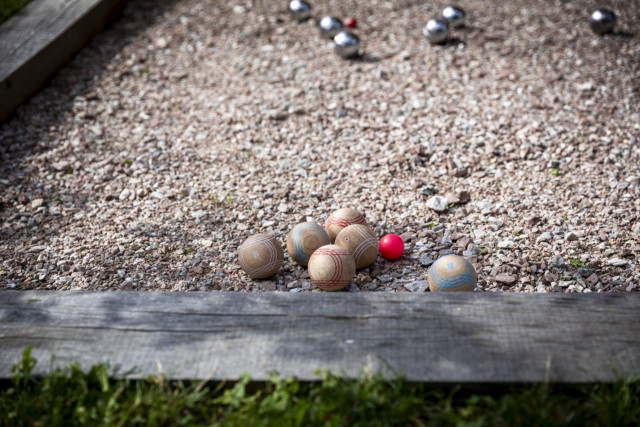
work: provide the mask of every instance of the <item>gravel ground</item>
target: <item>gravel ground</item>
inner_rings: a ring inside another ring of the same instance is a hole
[[[276,231],[283,238],[293,225],[305,221],[323,222],[332,210],[347,206],[361,210],[379,237],[387,233],[401,234],[408,245],[404,256],[394,263],[380,258],[370,268],[359,271],[347,291],[424,292],[427,266],[444,253],[464,254],[476,265],[480,291],[549,292],[637,291],[640,287],[640,34],[639,1],[616,1],[620,34],[600,37],[591,33],[587,19],[595,1],[474,1],[461,4],[471,16],[469,27],[455,32],[452,43],[432,48],[422,37],[421,28],[445,3],[313,1],[316,15],[356,16],[367,54],[358,61],[342,61],[333,54],[331,44],[319,38],[314,22],[292,23],[286,13],[287,1],[262,1],[223,5],[215,1],[188,0],[169,2],[132,1],[111,28],[91,41],[39,94],[0,127],[0,289],[130,289],[153,290],[314,291],[305,270],[287,262],[272,280],[252,281],[237,267],[237,246],[253,232]]]

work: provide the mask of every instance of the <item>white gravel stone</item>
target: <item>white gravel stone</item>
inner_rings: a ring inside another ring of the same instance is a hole
[[[619,267],[623,267],[627,265],[628,263],[628,261],[624,259],[616,258],[612,258],[607,261],[608,264],[614,266]]]
[[[497,247],[503,249],[511,249],[515,247],[517,245],[512,241],[508,240],[504,240],[499,242],[498,241]]]
[[[449,203],[446,197],[440,196],[432,196],[426,203],[426,207],[437,212],[443,212],[447,210]]]
[[[536,243],[547,242],[551,241],[553,238],[553,237],[552,233],[548,232],[544,232],[536,239]]]

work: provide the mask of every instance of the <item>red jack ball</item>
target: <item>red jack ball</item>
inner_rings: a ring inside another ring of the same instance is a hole
[[[350,18],[347,19],[345,25],[350,28],[356,28],[357,26],[357,22],[355,18],[350,17]]]
[[[395,234],[386,234],[380,241],[379,246],[380,252],[385,258],[390,259],[396,259],[402,256],[404,249],[404,242],[401,237]]]

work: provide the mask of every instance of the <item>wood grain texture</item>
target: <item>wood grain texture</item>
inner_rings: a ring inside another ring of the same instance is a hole
[[[38,373],[47,373],[52,354],[57,367],[76,360],[84,367],[107,361],[121,372],[136,367],[140,369],[136,375],[158,374],[159,369],[172,378],[235,379],[247,371],[256,379],[267,379],[269,370],[306,380],[318,379],[315,370],[323,368],[356,377],[367,364],[374,370],[385,364],[412,380],[443,383],[538,382],[546,379],[562,382],[608,381],[640,371],[640,294],[609,295],[459,293],[455,294],[305,293],[183,293],[2,291],[0,295],[0,378],[7,378],[26,347],[32,344],[34,356],[39,360]]]
[[[124,0],[34,0],[21,11],[0,26],[0,121],[4,120],[20,105],[39,90],[58,69],[94,35],[99,33],[120,7],[124,4]]]

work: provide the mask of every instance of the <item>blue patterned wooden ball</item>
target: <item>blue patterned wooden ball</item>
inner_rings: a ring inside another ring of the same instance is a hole
[[[430,268],[428,272],[427,279],[431,292],[438,292],[442,291],[446,292],[473,291],[477,282],[477,275],[474,268],[466,258],[455,255],[447,255],[437,260]]]
[[[305,222],[295,226],[287,236],[286,245],[291,259],[300,265],[307,266],[310,258],[315,250],[330,243],[328,234],[323,227],[318,224],[310,222]]]

